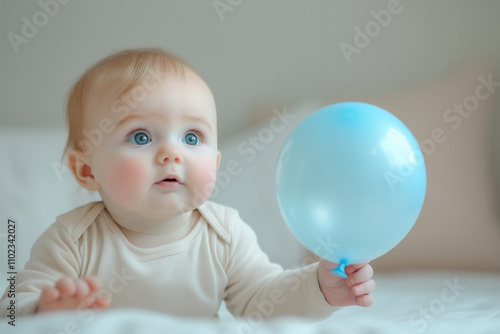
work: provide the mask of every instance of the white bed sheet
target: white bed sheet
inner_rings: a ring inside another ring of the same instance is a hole
[[[500,273],[437,271],[426,272],[424,271],[376,274],[375,304],[371,308],[350,307],[342,309],[326,320],[314,322],[296,318],[276,319],[263,322],[258,316],[246,319],[235,320],[223,309],[220,313],[220,321],[208,321],[200,319],[191,319],[177,318],[139,310],[108,310],[93,314],[89,313],[63,312],[40,316],[24,317],[17,318],[15,327],[8,325],[6,319],[1,319],[0,333],[9,333],[56,334],[63,333],[106,333],[110,334],[139,333],[221,333],[225,334],[256,333],[291,334],[324,333],[387,333],[402,334],[425,333],[500,333]]]

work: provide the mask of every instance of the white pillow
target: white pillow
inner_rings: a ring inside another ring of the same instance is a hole
[[[57,128],[51,129],[10,128],[0,130],[0,155],[2,159],[0,166],[0,210],[1,220],[0,239],[1,255],[5,253],[7,238],[7,219],[15,220],[16,260],[14,271],[20,271],[28,259],[31,248],[34,242],[55,220],[57,216],[78,206],[93,200],[98,200],[99,196],[93,197],[85,190],[81,190],[65,164],[60,163],[66,138],[65,130]],[[0,267],[4,273],[7,266],[7,257],[2,255],[0,259]],[[3,292],[7,282],[1,279],[0,290]]]

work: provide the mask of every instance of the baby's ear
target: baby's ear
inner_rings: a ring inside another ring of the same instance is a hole
[[[216,170],[218,170],[220,165],[221,156],[221,152],[219,151],[217,151],[217,161]]]
[[[100,186],[94,177],[90,166],[88,163],[88,157],[83,152],[79,150],[73,149],[68,154],[68,165],[72,173],[79,184],[86,189],[92,191],[99,190]]]

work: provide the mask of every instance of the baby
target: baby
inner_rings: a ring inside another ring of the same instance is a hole
[[[338,307],[351,305],[370,306],[373,301],[371,294],[375,287],[372,268],[368,263],[347,266],[348,279],[336,277],[330,271],[336,264],[323,260],[300,269],[284,271],[278,264],[273,264],[258,246],[255,233],[240,218],[237,211],[207,200],[214,187],[221,155],[217,147],[216,105],[210,89],[202,78],[183,61],[160,49],[137,49],[123,51],[107,57],[90,68],[73,87],[67,102],[68,138],[65,151],[69,167],[80,186],[91,191],[99,191],[102,201],[87,204],[62,215],[36,241],[24,270],[17,274],[16,312],[20,315],[72,309],[78,310],[129,307],[146,309],[179,316],[216,317],[222,301],[226,302],[228,310],[237,317],[246,317],[259,312],[267,317],[296,316],[323,318],[332,314]],[[9,300],[5,293],[0,302],[0,313],[5,318]]]

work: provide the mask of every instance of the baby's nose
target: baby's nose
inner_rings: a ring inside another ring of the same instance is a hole
[[[161,164],[168,162],[173,162],[180,163],[183,161],[182,156],[178,148],[174,145],[170,144],[165,144],[167,145],[163,145],[158,154],[157,157],[158,162]]]

